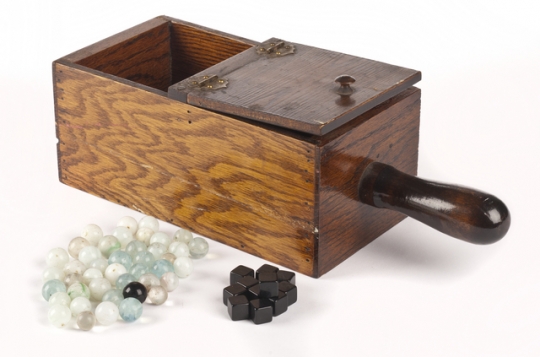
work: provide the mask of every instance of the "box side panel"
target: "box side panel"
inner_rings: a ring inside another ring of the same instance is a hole
[[[413,87],[355,120],[360,124],[325,144],[321,149],[321,161],[319,230],[318,261],[319,275],[326,273],[350,256],[396,224],[404,218],[402,214],[382,209],[373,208],[358,201],[358,181],[365,166],[373,160],[389,164],[406,173],[416,175],[418,156],[419,122],[420,114],[420,90]]]
[[[171,73],[171,66],[172,58],[170,48],[170,38],[169,23],[163,22],[154,27],[142,32],[134,32],[132,37],[124,38],[117,43],[109,43],[109,46],[102,49],[85,57],[79,58],[74,62],[83,66],[123,78],[164,91],[166,91],[172,80]]]
[[[151,215],[308,275],[313,275],[314,229],[314,145],[157,95],[78,68],[56,62],[54,68],[55,74],[56,112],[60,175],[60,180],[69,185]]]

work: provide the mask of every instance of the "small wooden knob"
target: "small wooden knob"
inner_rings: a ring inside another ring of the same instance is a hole
[[[347,97],[354,93],[354,89],[349,86],[352,84],[356,81],[354,77],[347,75],[339,75],[335,80],[335,82],[340,84],[340,87],[336,89],[336,93],[340,95],[341,96]]]

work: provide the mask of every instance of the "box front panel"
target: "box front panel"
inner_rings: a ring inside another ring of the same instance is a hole
[[[162,96],[118,82],[109,76],[90,73],[75,65],[55,63],[55,92],[60,178],[66,184],[157,217],[308,275],[313,275],[314,253],[316,249],[314,235],[315,185],[314,161],[315,150],[312,144],[239,121],[174,101]]]
[[[358,202],[358,183],[363,168],[373,161],[377,161],[391,165],[407,174],[416,175],[418,156],[419,122],[420,112],[420,89],[411,88],[354,120],[357,124],[330,141],[320,148],[321,162],[319,228],[320,235],[319,240],[318,270],[320,275],[326,273],[399,222],[404,218],[402,214],[387,210],[375,208]]]

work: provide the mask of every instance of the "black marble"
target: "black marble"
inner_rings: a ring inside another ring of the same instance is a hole
[[[136,281],[134,282],[129,283],[124,287],[123,291],[123,295],[125,299],[130,297],[135,298],[141,302],[142,303],[146,300],[147,296],[147,290],[145,286],[141,283]]]

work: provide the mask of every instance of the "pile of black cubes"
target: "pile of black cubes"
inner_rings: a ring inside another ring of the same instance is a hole
[[[267,323],[272,321],[273,316],[277,316],[287,311],[288,307],[297,301],[297,288],[295,284],[295,272],[280,270],[274,266],[263,264],[255,273],[253,269],[241,265],[237,267],[230,272],[230,286],[223,289],[223,302],[228,308],[229,315],[233,321],[250,319],[256,324],[260,324]]]

